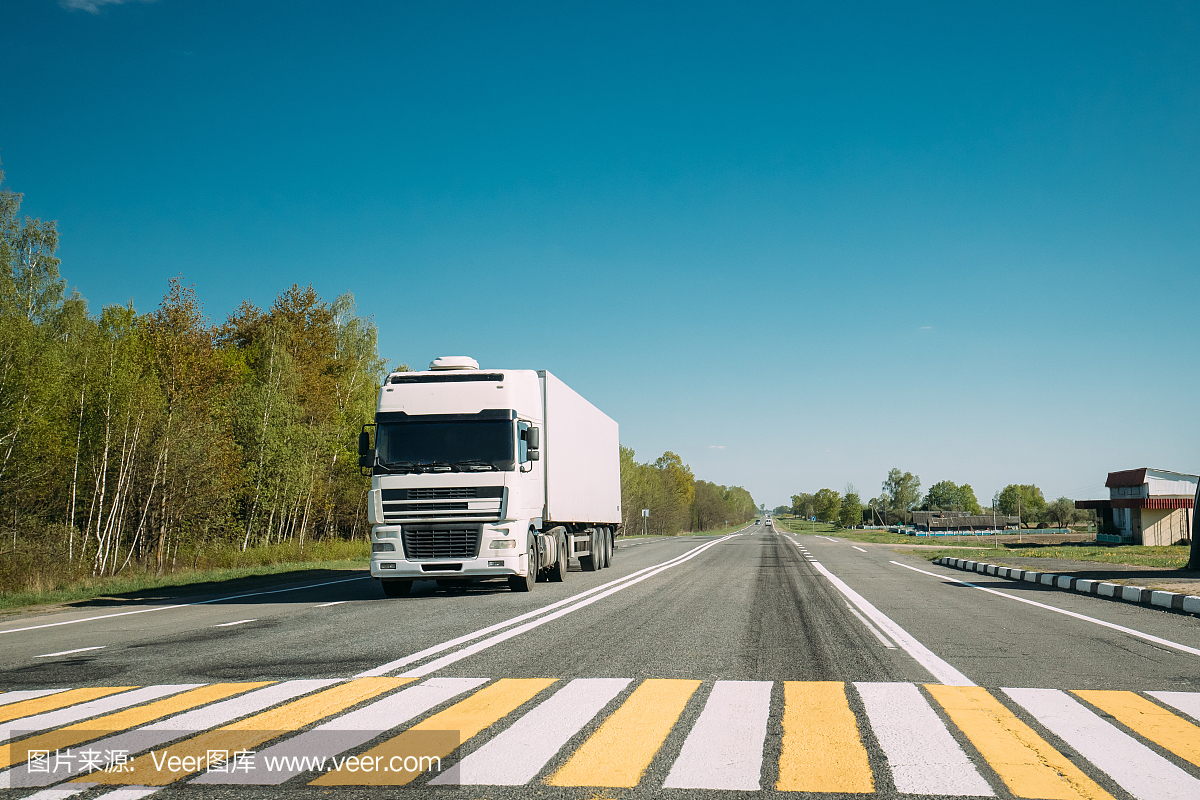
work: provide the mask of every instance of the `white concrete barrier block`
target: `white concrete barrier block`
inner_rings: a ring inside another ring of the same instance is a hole
[[[1184,611],[1196,614],[1200,614],[1200,597],[1188,595],[1184,597],[1182,607]]]
[[[1044,585],[1048,585],[1053,586],[1055,583],[1058,576],[1050,574],[1042,574],[1040,577],[1040,583]]]
[[[989,564],[986,569],[986,574],[991,575],[997,575],[998,571],[998,566]]]
[[[987,568],[989,565],[980,562],[976,562],[975,567],[975,572],[980,573],[985,573]]]
[[[1083,593],[1092,593],[1097,584],[1098,581],[1086,579],[1078,579],[1075,584],[1075,591]]]
[[[1140,602],[1144,590],[1142,587],[1132,586],[1123,586],[1121,590],[1121,599],[1130,602]]]
[[[1060,588],[1067,589],[1071,588],[1071,582],[1074,578],[1071,576],[1058,576],[1056,587]]]
[[[975,566],[976,562],[968,560],[964,562],[964,567],[966,570],[973,571]]]
[[[1115,597],[1117,590],[1121,588],[1117,585],[1104,582],[1098,583],[1097,592],[1098,595],[1108,597]]]
[[[1151,605],[1167,608],[1171,608],[1176,593],[1164,591],[1152,591],[1151,596]]]
[[[1023,579],[1028,582],[1038,583],[1041,576],[1040,573],[1034,572],[1024,572]]]

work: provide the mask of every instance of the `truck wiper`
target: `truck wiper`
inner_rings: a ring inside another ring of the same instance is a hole
[[[429,461],[427,462],[419,462],[416,466],[426,472],[447,471],[454,471],[454,465],[448,462],[442,461]]]
[[[414,472],[419,471],[419,465],[410,461],[399,461],[395,462],[381,462],[384,467],[389,470],[393,470],[403,472]]]
[[[480,469],[494,471],[498,469],[490,462],[477,459],[469,459],[455,462],[454,466],[461,469]]]

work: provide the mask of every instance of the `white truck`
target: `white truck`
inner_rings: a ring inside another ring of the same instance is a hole
[[[360,468],[371,470],[371,488],[366,501],[372,541],[371,571],[389,598],[407,595],[414,581],[433,579],[443,586],[484,579],[505,578],[513,591],[529,592],[537,580],[564,581],[570,558],[576,558],[585,572],[609,566],[622,519],[618,424],[547,371],[501,369],[481,370],[474,358],[441,356],[431,363],[428,371],[390,373],[380,391],[375,423],[363,426],[358,443]]]

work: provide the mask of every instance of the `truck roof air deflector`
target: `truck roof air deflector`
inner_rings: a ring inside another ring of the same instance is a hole
[[[478,362],[472,358],[464,356],[443,356],[434,359],[429,366],[429,370],[433,371],[448,370],[478,370],[479,366]]]

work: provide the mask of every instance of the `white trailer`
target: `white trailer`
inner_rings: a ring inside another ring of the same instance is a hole
[[[407,595],[414,580],[433,579],[442,585],[496,578],[506,579],[514,591],[530,591],[537,580],[563,581],[572,557],[588,572],[609,566],[622,520],[618,424],[546,370],[481,370],[470,357],[435,358],[428,371],[391,373],[380,391],[375,422],[365,427],[359,438],[360,467],[372,473],[367,509],[372,531],[371,573],[390,597]]]

